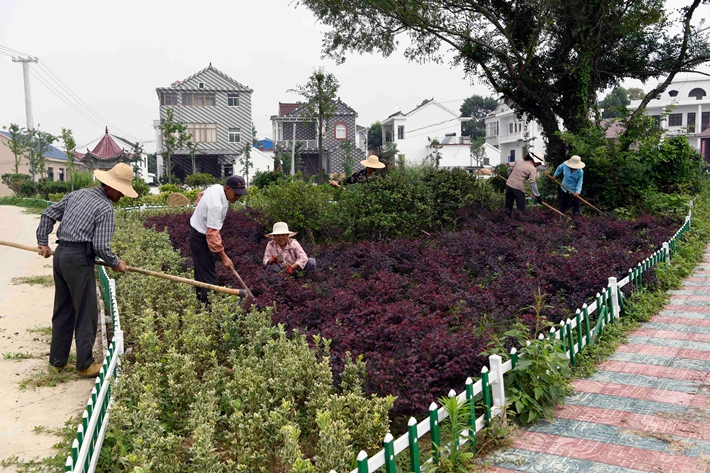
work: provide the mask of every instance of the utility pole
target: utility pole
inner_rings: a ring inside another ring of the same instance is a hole
[[[39,58],[30,56],[23,58],[19,56],[13,56],[11,61],[22,63],[23,69],[24,83],[25,97],[27,129],[29,131],[34,129],[33,121],[32,108],[30,84],[30,78],[29,63],[37,63]]]

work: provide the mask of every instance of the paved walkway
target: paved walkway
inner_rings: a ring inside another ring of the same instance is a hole
[[[599,371],[589,379],[578,379],[573,384],[576,391],[557,412],[553,423],[541,422],[516,434],[513,448],[498,452],[490,457],[490,472],[537,472],[542,473],[571,472],[618,473],[652,472],[657,473],[691,473],[710,472],[710,245],[700,265],[696,267],[692,276],[685,279],[681,290],[670,291],[670,301],[659,314],[630,335],[628,343],[620,347],[613,356],[599,367]]]

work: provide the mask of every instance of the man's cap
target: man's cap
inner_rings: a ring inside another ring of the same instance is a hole
[[[236,194],[240,195],[244,195],[248,194],[248,190],[246,188],[246,184],[244,178],[240,176],[234,175],[229,177],[226,181],[226,185],[233,189]]]

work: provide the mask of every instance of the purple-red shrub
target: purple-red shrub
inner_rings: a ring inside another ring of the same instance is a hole
[[[633,221],[581,217],[572,225],[549,212],[532,211],[520,219],[507,219],[502,212],[482,211],[467,221],[465,230],[383,242],[343,243],[313,248],[301,239],[306,252],[318,260],[318,272],[308,279],[264,272],[261,263],[267,241],[260,213],[251,210],[228,213],[222,231],[225,247],[238,272],[251,289],[260,308],[276,305],[275,322],[332,340],[332,362],[336,372],[342,369],[345,352],[364,355],[367,362],[367,388],[372,392],[398,396],[393,415],[421,414],[433,400],[455,388],[460,390],[466,377],[478,375],[487,360],[478,354],[486,348],[494,331],[500,334],[519,318],[532,327],[536,321],[531,306],[538,289],[546,296],[545,316],[554,323],[567,318],[606,286],[608,276],[624,277],[629,269],[661,246],[681,223],[648,215]],[[172,243],[189,260],[189,214],[152,217],[145,224],[169,233]],[[232,273],[218,264],[219,284],[239,286]]]

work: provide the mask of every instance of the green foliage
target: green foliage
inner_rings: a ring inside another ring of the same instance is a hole
[[[173,184],[164,184],[159,187],[160,194],[161,193],[176,193],[180,192],[180,188],[177,185]]]
[[[139,177],[132,180],[132,186],[138,195],[138,199],[139,198],[149,195],[150,191],[150,186],[141,178]]]
[[[48,200],[51,202],[58,202],[65,197],[66,194],[64,193],[50,193],[48,196]]]
[[[470,417],[472,406],[470,401],[458,399],[455,395],[450,397],[440,397],[439,402],[448,413],[448,417],[441,422],[441,437],[450,440],[444,445],[435,445],[440,457],[439,462],[426,470],[438,473],[470,473],[474,455],[470,442],[461,446],[460,438],[469,432],[468,421]]]
[[[460,169],[450,170],[441,170],[431,167],[391,170],[384,178],[369,179],[366,183],[351,186],[345,191],[341,191],[338,200],[335,226],[341,230],[345,238],[350,240],[394,238],[401,236],[413,236],[420,235],[422,231],[455,230],[460,219],[481,207],[489,205],[493,197],[493,190],[487,181],[477,179]]]
[[[73,173],[72,178],[74,185],[74,189],[79,189],[83,188],[94,187],[98,185],[98,181],[94,177],[92,172],[88,171],[80,171]]]
[[[161,118],[159,128],[161,132],[163,140],[163,156],[167,158],[167,167],[165,171],[167,175],[168,183],[172,184],[172,172],[171,155],[177,150],[183,148],[192,136],[186,132],[187,126],[174,118],[174,113],[171,108],[167,108],[166,113],[166,118]]]
[[[39,199],[7,196],[5,197],[0,197],[0,205],[13,205],[21,207],[43,209],[47,207],[48,205],[46,201]]]
[[[623,117],[628,114],[627,107],[630,103],[626,89],[621,86],[616,87],[599,103],[599,107],[603,109],[602,118],[612,118]]]
[[[381,122],[377,121],[372,123],[368,131],[367,136],[367,140],[368,150],[374,150],[378,151],[382,145],[383,142],[382,137],[382,126]]]
[[[507,179],[508,175],[508,168],[507,164],[503,163],[496,166],[493,171],[493,174],[490,180],[490,184],[495,191],[499,193],[504,193],[506,186],[506,181],[495,176],[500,176]]]
[[[204,188],[216,183],[217,182],[216,178],[212,175],[208,173],[197,173],[189,175],[185,179],[185,183],[187,186],[195,188],[198,187]],[[161,192],[163,192],[162,188],[166,186],[161,186]]]
[[[49,194],[67,193],[71,192],[71,183],[66,181],[52,181],[46,180],[35,183],[36,192],[39,196],[45,200],[49,200]]]
[[[470,136],[472,141],[476,139],[485,137],[485,123],[484,118],[497,108],[498,102],[494,97],[483,97],[479,95],[473,95],[466,99],[460,108],[461,117],[471,117],[472,119],[461,124],[461,136]]]
[[[334,387],[329,360],[329,342],[316,336],[311,344],[300,332],[289,333],[281,326],[273,326],[268,312],[234,310],[235,298],[214,294],[210,308],[203,307],[196,301],[193,287],[127,273],[118,278],[118,301],[127,345],[134,351],[124,362],[124,375],[116,390],[116,397],[98,471],[132,472],[140,469],[159,472],[207,471],[280,472],[310,472],[349,467],[361,446],[375,446],[389,428],[388,412],[394,399],[366,396],[362,391],[362,360],[348,361],[340,389]],[[118,215],[114,249],[126,262],[141,261],[141,267],[181,275],[183,260],[171,247],[167,234],[143,228],[138,214]],[[147,252],[151,254],[151,260],[144,260]]]
[[[334,210],[331,200],[335,191],[329,186],[316,186],[300,180],[280,181],[264,188],[262,192],[264,197],[262,209],[267,219],[272,222],[283,221],[288,223],[289,227],[305,233],[314,244],[316,234],[328,231],[328,224],[332,221]]]
[[[21,184],[24,182],[28,182],[32,179],[30,175],[26,174],[13,174],[7,173],[1,175],[2,183],[8,186],[15,194],[20,195]]]
[[[75,154],[76,142],[73,136],[71,129],[62,128],[60,137],[63,143],[68,166],[69,167],[68,178],[72,182],[71,187],[71,191],[75,190],[74,183],[72,179],[73,175],[76,171]]]
[[[279,183],[283,181],[287,181],[292,178],[281,170],[278,169],[273,171],[258,171],[255,176],[252,182],[252,186],[262,189],[274,183]]]
[[[24,137],[25,130],[18,125],[13,123],[8,127],[3,126],[3,129],[7,130],[10,135],[8,142],[2,141],[10,150],[14,157],[14,174],[16,175],[20,174],[19,169],[22,159],[27,151],[26,141]]]

